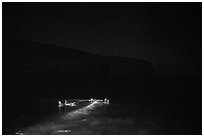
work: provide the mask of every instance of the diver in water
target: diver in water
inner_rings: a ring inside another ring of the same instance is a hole
[[[108,99],[106,104],[109,104],[109,99]]]
[[[105,104],[109,104],[109,99],[105,98],[103,103]]]
[[[105,98],[104,101],[105,105],[107,102],[107,98]]]
[[[59,113],[62,109],[63,105],[61,101],[58,101],[58,107]]]
[[[65,107],[68,103],[67,100],[65,100]]]
[[[93,103],[93,99],[91,97],[90,102]]]
[[[58,101],[58,107],[63,107],[63,105],[61,101]]]

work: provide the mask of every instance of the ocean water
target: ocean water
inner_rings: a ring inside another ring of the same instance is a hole
[[[77,135],[151,135],[160,134],[169,135],[198,134],[202,132],[198,125],[199,119],[194,116],[196,115],[191,115],[191,116],[195,118],[187,118],[190,116],[187,112],[180,110],[180,112],[171,107],[166,105],[152,106],[147,105],[138,103],[139,104],[130,104],[132,103],[120,104],[112,102],[108,105],[99,105],[85,113],[79,111],[80,116],[78,118],[75,112],[87,105],[87,103],[83,103],[76,108],[68,109],[59,111],[59,110],[56,104],[56,100],[50,100],[50,102],[45,103],[46,107],[40,107],[36,105],[37,109],[33,105],[32,109],[28,108],[22,111],[21,115],[16,115],[16,117],[10,120],[7,126],[4,125],[4,134],[16,134],[22,132],[33,135],[37,134],[43,134],[48,135],[57,134],[68,135],[66,134]]]
[[[43,99],[37,100],[33,100],[26,102],[19,102],[12,105],[9,105],[9,109],[4,109],[3,114],[3,134],[11,134],[11,135],[15,134],[24,129],[32,126],[36,124],[41,123],[45,121],[49,121],[51,122],[56,120],[66,113],[68,113],[78,109],[87,105],[88,104],[87,102],[77,103],[77,106],[71,107],[61,107],[63,108],[58,107],[58,101],[60,101],[64,102],[65,99],[61,99],[57,98],[59,99],[47,99],[41,100]],[[69,104],[69,102],[77,101],[76,99],[72,99],[72,100],[67,99]]]
[[[24,90],[21,95],[18,95],[19,92],[14,92],[15,90],[19,90],[19,84],[9,84],[15,85],[3,89],[3,118],[3,129],[2,127],[3,134],[14,134],[19,131],[32,128],[36,130],[32,132],[27,132],[33,134],[77,134],[81,135],[94,134],[98,135],[105,134],[118,135],[122,134],[131,135],[131,134],[138,135],[148,135],[152,134],[175,135],[202,134],[202,94],[201,79],[186,78],[174,79],[165,79],[150,81],[151,85],[145,81],[141,81],[129,80],[119,80],[112,82],[110,80],[110,86],[105,86],[103,81],[97,85],[92,81],[86,81],[82,80],[83,86],[79,86],[70,84],[65,80],[51,82],[56,84],[55,88],[48,79],[44,80],[32,79],[33,81],[38,80],[39,83],[37,93],[35,89],[37,84],[33,84],[26,87],[24,85],[26,80],[21,83]],[[60,121],[60,119],[63,115],[87,105],[87,104],[78,105],[80,107],[59,111],[57,101],[64,99],[70,97],[82,99],[93,97],[104,99],[105,96],[110,99],[110,105],[102,105],[92,110],[86,115],[73,120],[68,119]],[[59,132],[55,132],[53,131],[59,127]],[[60,97],[54,97],[59,93],[61,93]],[[49,93],[56,93],[52,96],[49,96]],[[51,130],[48,125],[53,125]]]
[[[45,101],[39,100],[34,100],[36,101],[31,100],[30,102],[28,101],[19,101],[14,102],[11,104],[7,104],[7,107],[4,107],[3,110],[3,134],[15,134],[15,132],[24,127],[29,126],[38,122],[50,115],[56,114],[58,113],[57,102],[54,100],[43,100]]]

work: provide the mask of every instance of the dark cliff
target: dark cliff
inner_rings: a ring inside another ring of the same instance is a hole
[[[27,74],[42,75],[40,74],[47,75],[62,75],[60,74],[66,75],[81,76],[85,75],[94,76],[106,75],[106,77],[110,76],[115,76],[119,75],[124,76],[143,75],[150,76],[153,74],[153,70],[151,64],[147,61],[133,59],[129,58],[121,57],[106,57],[92,54],[72,49],[50,45],[29,42],[23,41],[11,40],[3,40],[3,72],[6,74],[11,75],[15,74],[16,75],[23,73]]]
[[[85,98],[91,96],[97,96],[110,94],[115,96],[115,87],[119,88],[121,84],[124,85],[124,79],[134,79],[139,88],[143,85],[141,79],[147,79],[153,75],[153,69],[150,62],[146,61],[122,57],[106,57],[92,54],[72,49],[50,45],[42,44],[31,42],[15,40],[4,40],[3,41],[3,85],[3,94],[4,98],[8,97],[8,98],[16,96],[21,98],[46,97],[50,96],[53,97],[81,97]]]

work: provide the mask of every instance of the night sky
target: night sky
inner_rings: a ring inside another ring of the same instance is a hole
[[[202,54],[202,3],[7,3],[3,2],[3,38],[10,38],[34,41],[77,49],[91,53],[108,56],[120,56],[129,57],[137,59],[147,60],[151,62],[157,76],[201,76]]]

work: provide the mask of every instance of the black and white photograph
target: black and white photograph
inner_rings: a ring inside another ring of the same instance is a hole
[[[8,135],[202,135],[202,2],[87,2],[2,2],[2,135]]]

